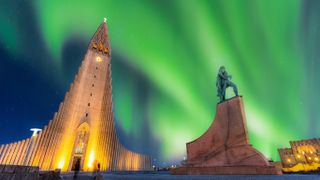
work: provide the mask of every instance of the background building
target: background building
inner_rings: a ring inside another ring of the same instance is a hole
[[[309,139],[311,140],[291,141],[290,140],[290,144],[291,148],[286,148],[278,149],[282,163],[284,173],[285,172],[300,172],[314,171],[319,170],[320,166],[320,139]]]

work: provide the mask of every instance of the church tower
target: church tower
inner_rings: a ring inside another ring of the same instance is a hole
[[[92,38],[84,58],[74,81],[71,85],[69,90],[66,94],[64,100],[60,105],[58,111],[40,133],[34,133],[33,136],[25,140],[0,146],[0,164],[10,164],[34,166],[39,166],[41,170],[52,170],[58,168],[64,171],[69,171],[73,170],[76,163],[80,163],[81,170],[86,171],[92,171],[95,165],[99,162],[101,171],[134,170],[146,170],[151,169],[151,157],[132,152],[123,147],[119,141],[115,129],[112,103],[111,52],[106,19],[99,27]]]

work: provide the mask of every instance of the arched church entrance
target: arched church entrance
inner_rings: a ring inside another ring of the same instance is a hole
[[[77,170],[83,171],[83,166],[86,150],[89,137],[89,129],[90,131],[89,124],[85,122],[79,126],[77,130],[77,134],[73,149],[73,153],[72,153],[70,165],[71,165],[71,169],[72,171]]]

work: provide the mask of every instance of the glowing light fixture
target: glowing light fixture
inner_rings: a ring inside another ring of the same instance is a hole
[[[318,161],[320,159],[317,157],[315,157],[315,161]]]
[[[64,162],[65,161],[61,160],[58,165],[58,169],[62,169],[63,168]]]
[[[97,62],[101,62],[102,60],[103,59],[99,56],[97,56],[96,59]]]
[[[93,164],[94,158],[94,153],[92,150],[89,157],[88,166],[90,168],[91,168]]]
[[[287,159],[288,162],[291,162],[291,159]]]
[[[297,158],[301,158],[301,155],[299,154],[298,153]]]
[[[309,160],[311,160],[311,157],[308,157]]]
[[[38,135],[38,131],[39,132],[42,130],[38,128],[31,128],[30,131],[33,131],[32,137],[33,135],[33,137]]]

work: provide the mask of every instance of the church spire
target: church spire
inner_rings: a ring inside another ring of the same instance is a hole
[[[91,40],[89,47],[89,49],[92,49],[98,52],[100,52],[109,56],[110,56],[110,45],[108,33],[107,23],[107,19],[105,17],[102,23],[97,30]]]

